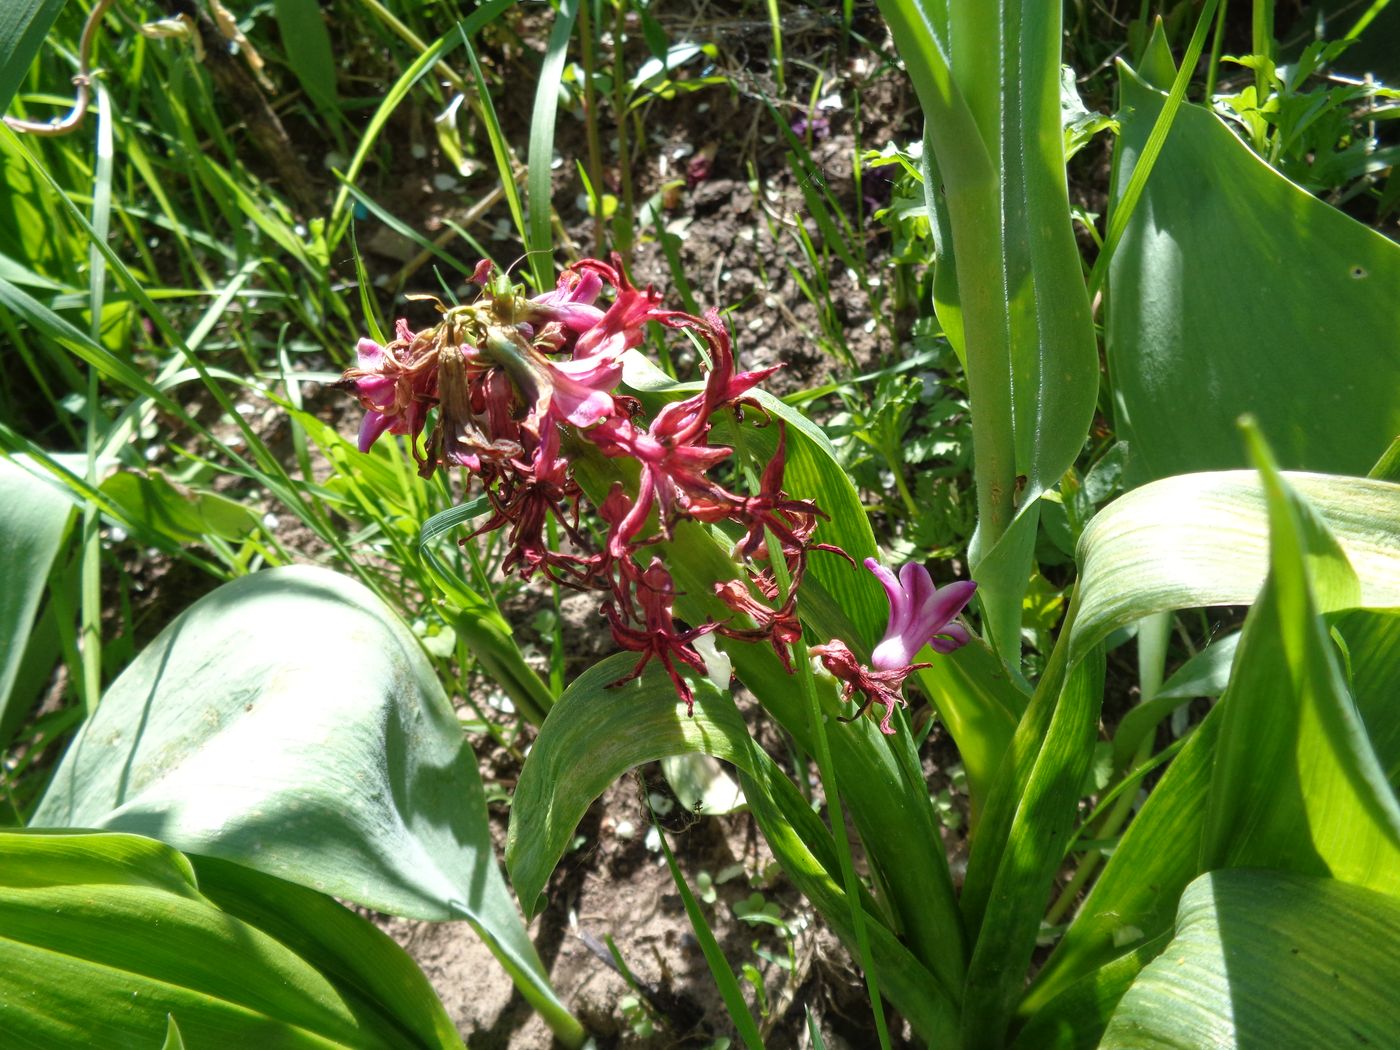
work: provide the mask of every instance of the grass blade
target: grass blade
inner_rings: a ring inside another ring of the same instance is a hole
[[[553,233],[551,227],[552,195],[551,187],[554,132],[561,80],[567,54],[567,48],[581,4],[588,0],[562,0],[554,19],[540,71],[534,103],[527,157],[528,173],[526,182],[528,225],[525,247],[530,254],[530,264],[537,288],[548,289],[554,281]]]

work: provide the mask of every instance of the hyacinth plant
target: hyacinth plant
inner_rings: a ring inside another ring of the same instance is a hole
[[[655,290],[632,287],[615,256],[611,263],[587,258],[563,271],[554,290],[530,298],[484,260],[473,273],[481,295],[471,304],[447,307],[433,299],[442,320],[416,333],[401,319],[393,341],[383,346],[364,338],[342,383],[366,409],[358,441],[364,453],[386,432],[407,437],[423,478],[440,469],[463,468],[489,499],[490,516],[461,542],[501,529],[509,538],[500,570],[596,594],[615,643],[640,657],[617,685],[638,678],[653,659],[666,672],[678,698],[693,712],[694,692],[681,669],[705,676],[708,664],[695,643],[707,635],[768,644],[789,674],[793,671],[791,647],[803,634],[796,607],[810,554],[823,551],[855,564],[841,547],[812,538],[824,511],[813,501],[785,493],[786,423],[771,419],[751,392],[780,366],[739,372],[728,333],[717,311],[703,317],[665,308]],[[867,668],[839,638],[811,650],[843,685],[843,699],[861,698],[855,717],[881,704],[880,730],[889,735],[905,678],[922,666],[913,657],[927,642],[946,654],[971,637],[956,618],[976,590],[970,581],[935,590],[926,568],[910,563],[897,578],[872,558],[865,561],[890,596],[890,628]],[[656,548],[684,521],[731,528],[738,536],[731,549],[740,578],[714,581],[713,592],[731,614],[682,627],[676,622],[676,581]],[[646,422],[639,399],[619,392],[625,354],[640,345],[648,322],[698,335],[708,365],[701,390],[661,408]],[[714,477],[735,451],[710,439],[718,414],[740,418],[746,413],[778,429],[776,449],[751,495],[735,491]],[[583,521],[587,496],[572,466],[586,450],[637,468],[634,488],[616,480],[593,509],[605,528],[596,540]],[[606,310],[597,303],[606,288],[613,296]]]
[[[423,476],[465,470],[482,491],[447,518],[504,539],[495,569],[591,592],[620,649],[549,700],[514,795],[506,858],[516,897],[533,915],[589,801],[638,762],[686,754],[727,760],[778,862],[866,971],[876,1037],[887,1044],[886,999],[927,1045],[967,1047],[1308,1046],[1394,1042],[1400,864],[1400,507],[1396,403],[1393,304],[1377,292],[1400,283],[1397,246],[1278,177],[1186,92],[1219,3],[1206,1],[1179,70],[1160,32],[1119,76],[1123,105],[1102,249],[1086,282],[1065,190],[1061,7],[880,0],[928,120],[921,179],[937,247],[932,306],[969,388],[979,522],[969,554],[979,617],[959,622],[972,583],[936,588],[924,567],[883,568],[859,496],[819,429],[738,369],[721,320],[669,311],[610,264],[582,262],[534,299],[482,267],[480,298],[427,329],[364,345],[346,382],[366,404],[362,451],[391,433],[406,438]],[[565,1045],[586,1035],[555,995],[496,866],[476,757],[421,641],[366,587],[322,569],[285,565],[231,581],[182,615],[103,693],[95,615],[83,643],[85,722],[24,830],[0,832],[0,1000],[7,1034],[28,1045],[190,1045],[461,1046],[440,1002],[404,953],[333,897],[404,916],[470,922]],[[109,193],[90,193],[91,217],[22,149],[8,172],[35,171],[36,215],[57,203],[85,237],[76,274],[93,276],[90,336],[2,277],[6,307],[177,419],[167,384],[138,377],[99,340],[105,265],[235,422],[224,388],[107,241]],[[32,451],[30,461],[0,464],[0,562],[20,587],[0,611],[27,632],[74,501],[96,550],[99,516],[125,524],[122,482],[97,489],[100,455],[72,469]],[[950,865],[905,703],[926,695],[965,764],[970,808],[965,870]],[[1052,520],[1071,535],[1076,575],[1052,650],[1022,660],[1024,598]],[[1130,491],[1100,510],[1079,475],[1096,406],[1111,404]],[[819,793],[757,747],[731,693],[731,670],[820,771]],[[1248,605],[1243,626],[1165,674],[1172,611]],[[637,354],[649,323],[690,339],[709,361],[701,382],[679,385]],[[1140,704],[1102,725],[1108,649],[1136,635]],[[531,172],[532,266],[547,270],[551,136],[542,134]],[[745,1045],[763,1041],[726,962],[695,927]],[[404,90],[508,5],[490,0],[405,73]],[[410,468],[382,448],[357,461],[335,456],[339,484]],[[1199,695],[1220,699],[1188,735],[1167,737],[1166,715]],[[270,457],[261,475],[289,511],[310,514],[311,502]],[[1271,69],[1268,0],[1259,0],[1254,65]],[[189,417],[185,422],[250,477],[254,466]],[[352,564],[335,518],[316,510],[327,544]],[[0,702],[21,661],[22,643],[0,658]],[[1270,295],[1240,294],[1238,274],[1267,276]],[[1100,376],[1093,302],[1102,313],[1107,376]],[[237,575],[257,549],[220,546]],[[864,849],[858,877],[846,837],[847,813]],[[125,412],[101,448],[130,445]],[[1316,346],[1329,346],[1328,385],[1317,382]],[[557,40],[581,5],[560,3]],[[558,65],[538,98],[557,97]]]

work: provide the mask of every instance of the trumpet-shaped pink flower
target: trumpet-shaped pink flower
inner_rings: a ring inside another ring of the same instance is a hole
[[[890,621],[884,637],[873,651],[871,665],[876,671],[892,671],[911,665],[914,657],[925,644],[931,645],[936,652],[947,654],[970,641],[968,630],[955,619],[971,599],[976,590],[975,581],[960,581],[935,589],[930,573],[921,565],[910,561],[902,567],[898,576],[872,558],[867,558],[865,564],[885,588],[890,604]]]

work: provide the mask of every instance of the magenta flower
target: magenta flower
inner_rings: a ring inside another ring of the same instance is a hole
[[[971,599],[976,590],[976,582],[960,581],[935,589],[930,573],[921,565],[910,561],[901,568],[898,576],[872,558],[867,558],[864,563],[885,588],[890,604],[890,620],[885,636],[873,651],[871,665],[877,671],[890,671],[909,666],[925,644],[931,645],[937,653],[947,654],[970,641],[969,631],[955,619]]]
[[[777,366],[739,372],[727,331],[718,312],[699,317],[666,309],[655,289],[633,287],[615,255],[610,262],[584,259],[561,274],[555,288],[533,296],[482,261],[471,278],[482,290],[472,303],[437,305],[440,321],[415,333],[401,320],[386,346],[364,339],[340,386],[354,393],[366,410],[359,446],[365,451],[384,433],[408,435],[421,476],[461,466],[487,496],[493,512],[472,535],[502,531],[509,545],[499,568],[527,579],[540,572],[556,583],[596,594],[617,645],[638,655],[629,679],[658,662],[688,707],[694,696],[685,675],[706,673],[694,641],[714,631],[742,642],[767,642],[791,671],[791,647],[802,635],[797,596],[809,552],[838,550],[812,539],[822,513],[812,501],[794,498],[783,489],[787,442],[782,426],[756,492],[732,491],[714,476],[735,450],[710,441],[717,418],[739,422],[746,410],[771,423],[753,388]],[[662,559],[648,552],[682,521],[727,524],[739,541],[740,575],[717,584],[715,592],[732,617],[676,620],[676,582]],[[649,414],[641,400],[621,391],[624,356],[642,344],[646,325],[654,320],[670,330],[691,329],[709,347],[702,389]],[[886,733],[903,679],[916,668],[871,672],[833,642],[821,656],[843,678],[848,698],[882,703]],[[606,528],[604,536],[582,523],[588,497],[574,469],[589,453],[629,460],[628,483],[617,482],[596,509]],[[777,567],[760,570],[770,532],[777,540],[790,583],[780,600]]]
[[[558,321],[566,328],[577,333],[588,331],[604,319],[605,311],[594,304],[603,288],[603,279],[596,273],[569,269],[562,272],[555,289],[532,298],[529,311],[531,317],[542,315],[545,319]]]
[[[401,319],[396,326],[396,340],[383,347],[371,340],[362,338],[357,345],[357,367],[347,370],[341,383],[358,397],[366,412],[359,435],[358,446],[361,452],[367,452],[377,439],[385,432],[417,438],[424,426],[428,409],[433,401],[436,370],[417,346],[418,338]]]

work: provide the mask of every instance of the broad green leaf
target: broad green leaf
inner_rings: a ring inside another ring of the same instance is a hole
[[[553,995],[495,864],[476,759],[418,642],[391,611],[360,585],[322,569],[291,567],[253,574],[224,585],[179,616],[119,677],[58,768],[32,822],[39,827],[95,827],[150,835],[185,850],[243,863],[274,876],[388,912],[430,919],[468,919],[535,1005],[577,1036]]]
[[[1090,521],[1079,544],[1081,606],[1074,626],[1076,646],[1090,644],[1152,612],[1211,605],[1236,605],[1252,603],[1263,583],[1268,563],[1268,532],[1263,489],[1253,471],[1229,471],[1171,477],[1142,487],[1114,501]],[[1361,478],[1285,473],[1284,478],[1311,506],[1333,534],[1360,582],[1360,596],[1348,604],[1375,608],[1400,607],[1400,489],[1400,485]],[[1324,610],[1349,603],[1324,600]]]
[[[1335,880],[1258,870],[1215,871],[1193,882],[1182,897],[1174,938],[1160,956],[1146,967],[1123,998],[1100,1044],[1103,1050],[1192,1050],[1202,1047],[1264,1047],[1393,1046],[1400,1015],[1394,992],[1400,981],[1400,960],[1393,948],[1400,935],[1400,900]]]
[[[211,537],[237,541],[244,538],[259,526],[259,516],[253,508],[212,492],[199,492],[176,485],[155,469],[142,473],[127,470],[116,473],[102,484],[101,489],[127,516],[130,521],[177,542],[187,544],[202,542]]]
[[[0,588],[0,661],[0,747],[5,747],[25,710],[19,706],[35,699],[31,696],[16,696],[13,711],[10,696],[45,588],[49,570],[60,548],[73,504],[60,489],[9,458],[0,458],[0,579],[5,582]],[[72,465],[81,470],[81,458]]]
[[[254,920],[225,910],[200,892],[188,859],[162,843],[132,835],[97,833],[53,834],[24,831],[0,833],[0,1028],[17,1045],[50,1048],[142,1048],[160,1045],[175,1021],[188,1045],[378,1048],[461,1047],[455,1032],[396,1012],[405,996],[379,981],[361,995]],[[334,923],[339,934],[354,927],[356,945],[374,944],[379,964],[418,985],[421,1009],[443,1013],[424,978],[397,946],[354,914],[321,897],[338,914]],[[298,930],[298,936],[311,942],[324,934]],[[326,920],[323,910],[306,916]]]
[[[850,947],[855,945],[830,834],[794,785],[751,740],[731,697],[718,695],[708,683],[697,683],[694,716],[689,717],[665,674],[655,667],[631,684],[610,688],[636,661],[632,654],[619,654],[596,665],[574,681],[551,710],[521,774],[514,797],[506,853],[511,880],[528,912],[535,914],[544,906],[541,894],[588,806],[616,779],[635,765],[672,755],[702,753],[726,760],[739,769],[745,794],[765,836],[793,880]],[[873,902],[866,901],[868,927],[882,989],[911,1022],[928,1037],[952,1032],[953,1002],[945,987],[890,933]]]
[[[0,8],[0,115],[5,112],[39,51],[47,34],[63,5],[64,0],[8,0]]]
[[[1318,611],[1313,580],[1321,573],[1305,561],[1304,551],[1322,546],[1328,556],[1336,554],[1336,544],[1305,536],[1310,510],[1287,488],[1251,429],[1269,510],[1271,558],[1269,580],[1246,621],[1230,685],[1220,703],[1223,712],[1202,845],[1202,868],[1256,867],[1323,875],[1390,893],[1400,892],[1400,808],[1367,736]],[[1400,564],[1400,548],[1391,559]]]
[[[283,50],[295,76],[316,107],[323,111],[333,110],[337,103],[336,68],[331,42],[320,5],[314,0],[274,0],[274,11],[283,44]]]
[[[505,856],[511,882],[527,914],[532,917],[542,909],[544,885],[567,848],[575,830],[591,802],[626,771],[638,764],[672,755],[702,752],[741,767],[751,766],[749,735],[730,698],[720,696],[702,685],[696,692],[695,717],[687,717],[668,679],[658,670],[630,684],[609,687],[629,672],[636,656],[620,654],[606,659],[574,679],[549,714],[523,768],[513,798]]]
[[[393,1019],[406,1035],[428,1046],[461,1046],[459,1034],[430,983],[410,957],[387,935],[365,919],[321,893],[261,873],[242,865],[209,857],[192,856],[191,860],[201,894],[228,914],[275,937],[326,976],[357,1014],[379,1013]]]
[[[1267,848],[1250,820],[1275,821],[1277,853],[1254,860],[1297,864],[1297,857],[1324,856],[1354,877],[1392,849],[1388,829],[1394,804],[1384,774],[1400,767],[1400,734],[1393,702],[1400,675],[1390,613],[1342,614],[1359,710],[1351,711],[1344,684],[1327,671],[1332,652],[1316,613],[1301,615],[1295,606],[1284,623],[1275,579],[1272,575],[1239,643],[1229,690],[1182,750],[1137,815],[1072,924],[1022,1002],[1022,1015],[1033,1015],[1076,982],[1168,929],[1174,901],[1201,869],[1204,832],[1211,795],[1218,745],[1233,696],[1253,715],[1235,726],[1234,758],[1227,760],[1235,808],[1218,812],[1215,850]],[[1087,563],[1102,555],[1095,580],[1118,580],[1110,568],[1135,574],[1143,595],[1124,590],[1110,603],[1123,609],[1096,618],[1088,629],[1092,638],[1131,618],[1137,601],[1158,609],[1211,601],[1245,600],[1253,565],[1236,576],[1235,558],[1252,563],[1270,541],[1257,520],[1264,514],[1259,483],[1240,490],[1234,472],[1212,476],[1226,485],[1199,486],[1206,474],[1147,485],[1105,509],[1086,532],[1081,554]],[[1299,579],[1336,571],[1338,548],[1361,574],[1361,601],[1394,605],[1395,548],[1385,557],[1386,516],[1400,515],[1400,503],[1361,479],[1284,474],[1287,484],[1309,497],[1310,509],[1292,498],[1281,527],[1294,541],[1275,552],[1275,571],[1289,574],[1295,595]],[[1171,520],[1171,501],[1193,490],[1207,494],[1196,507],[1216,529],[1217,554],[1204,536],[1182,546],[1177,539],[1193,534],[1199,523]],[[1154,574],[1137,557],[1117,558],[1154,537],[1168,564]],[[1394,890],[1394,867],[1375,866],[1368,876]],[[1236,509],[1227,515],[1216,501],[1233,490]],[[1090,572],[1085,568],[1085,608],[1092,602]],[[1375,724],[1379,732],[1368,742],[1360,723]],[[1333,535],[1320,534],[1319,520],[1330,526]],[[1255,752],[1271,762],[1252,763]],[[1306,646],[1297,636],[1312,632]]]
[[[1105,337],[1119,433],[1130,442],[1138,476],[1150,478],[1243,465],[1234,422],[1243,411],[1254,413],[1284,467],[1364,475],[1400,429],[1400,384],[1377,380],[1400,371],[1400,330],[1394,322],[1394,289],[1400,286],[1400,246],[1302,190],[1274,171],[1206,109],[1184,104],[1111,265],[1107,291]],[[1123,184],[1162,105],[1163,95],[1123,69],[1117,180]],[[1189,411],[1190,427],[1181,426],[1182,410]]]

